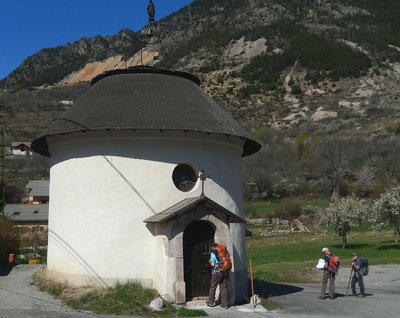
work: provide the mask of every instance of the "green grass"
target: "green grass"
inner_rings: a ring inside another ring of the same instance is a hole
[[[258,215],[267,215],[276,210],[281,206],[281,203],[279,202],[254,202],[256,203],[251,203],[245,204],[245,206],[244,208],[246,215],[249,210],[254,209]]]
[[[135,282],[131,282],[126,284],[117,284],[114,288],[101,291],[94,290],[93,292],[83,293],[78,297],[69,298],[66,302],[68,305],[74,308],[92,311],[99,314],[106,314],[129,315],[137,314],[144,315],[149,315],[151,311],[148,309],[147,304],[156,297],[156,292],[153,290],[144,288],[139,284]]]
[[[355,231],[349,235],[347,248],[343,250],[341,247],[341,240],[329,234],[328,235],[303,233],[259,238],[247,238],[247,256],[252,259],[254,279],[269,282],[281,282],[304,283],[313,281],[313,277],[314,267],[321,255],[321,248],[328,245],[331,251],[341,257],[341,266],[350,266],[351,262],[351,252],[356,251],[361,255],[366,256],[369,260],[369,265],[382,264],[400,264],[400,244],[393,242],[392,231],[389,230],[382,232],[360,231]]]
[[[207,316],[207,314],[205,311],[201,310],[191,309],[183,308],[179,308],[177,312],[179,318],[180,317],[196,317]]]
[[[146,316],[161,317],[194,317],[207,316],[206,312],[202,310],[194,310],[175,306],[165,302],[165,309],[158,311],[151,310],[148,306],[152,300],[158,296],[155,290],[142,287],[139,283],[133,281],[123,284],[117,284],[112,288],[89,287],[89,286],[77,288],[64,284],[57,283],[47,279],[45,269],[41,269],[34,274],[33,279],[34,284],[44,291],[48,292],[68,305],[73,308],[93,312],[97,314],[116,315]]]
[[[284,213],[285,208],[289,208],[297,205],[300,210],[308,206],[318,207],[321,208],[325,208],[329,206],[329,200],[309,200],[299,199],[295,198],[290,200],[282,201],[255,202],[245,204],[244,209],[246,215],[252,217],[263,217],[272,216],[276,214],[280,214]]]
[[[265,308],[269,310],[276,310],[282,308],[281,305],[274,301],[269,298],[261,298],[261,305]]]

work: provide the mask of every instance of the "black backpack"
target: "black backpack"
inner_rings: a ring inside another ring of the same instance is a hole
[[[362,263],[361,267],[361,271],[363,276],[367,276],[369,272],[369,266],[368,259],[365,257],[361,256],[360,259],[361,263]]]

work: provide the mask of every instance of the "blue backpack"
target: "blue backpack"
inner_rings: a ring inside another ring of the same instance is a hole
[[[369,272],[369,265],[368,260],[367,258],[362,256],[361,258],[360,256],[360,260],[362,264],[361,267],[361,271],[363,276],[367,276]]]

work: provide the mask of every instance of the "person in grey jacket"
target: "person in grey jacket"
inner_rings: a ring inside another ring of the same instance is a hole
[[[353,274],[351,282],[352,294],[349,296],[356,296],[365,297],[365,288],[363,280],[363,274],[361,269],[363,264],[358,255],[355,251],[352,254],[353,263],[352,261]],[[356,290],[356,284],[358,283],[360,291],[360,295],[357,295]]]

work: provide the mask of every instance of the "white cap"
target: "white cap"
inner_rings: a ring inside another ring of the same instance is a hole
[[[329,252],[329,248],[325,247],[322,248],[322,253]]]

